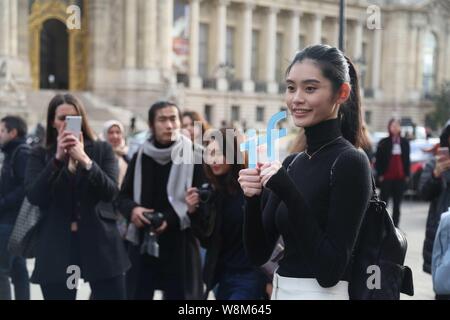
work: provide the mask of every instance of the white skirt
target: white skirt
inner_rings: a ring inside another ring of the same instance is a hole
[[[316,279],[282,277],[276,273],[274,274],[273,285],[272,300],[349,300],[348,287],[349,283],[346,281],[341,281],[333,287],[329,288],[324,288],[320,286]]]

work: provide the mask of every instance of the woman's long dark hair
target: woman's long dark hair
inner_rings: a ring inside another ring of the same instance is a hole
[[[91,128],[89,124],[87,114],[83,105],[80,100],[71,94],[58,94],[50,101],[47,114],[47,120],[46,143],[46,147],[50,149],[56,146],[58,133],[56,129],[53,126],[57,108],[63,104],[67,104],[73,106],[76,110],[78,115],[82,116],[82,129],[83,137],[85,141],[96,141],[96,136],[94,132]]]
[[[240,187],[238,180],[240,170],[245,169],[247,166],[245,154],[241,153],[240,148],[241,139],[236,129],[228,128],[229,129],[223,128],[221,129],[212,131],[209,135],[213,137],[222,137],[222,142],[218,141],[218,142],[222,149],[223,155],[226,159],[229,152],[233,152],[233,164],[231,164],[231,169],[226,176],[223,184],[220,183],[217,177],[213,173],[211,168],[208,164],[204,163],[204,172],[209,182],[213,185],[215,189],[221,192],[226,192],[233,195]],[[233,132],[233,135],[229,134],[227,137],[227,131],[229,133]]]
[[[362,127],[361,100],[360,93],[359,82],[356,70],[351,60],[347,57],[337,48],[326,45],[316,45],[308,47],[297,53],[293,60],[287,69],[286,77],[294,65],[308,59],[314,61],[321,70],[324,77],[331,81],[333,88],[333,92],[335,95],[342,85],[347,82],[351,84],[351,92],[347,101],[340,106],[339,117],[341,120],[341,130],[344,137],[346,139],[356,147],[360,147],[362,134],[363,134]]]

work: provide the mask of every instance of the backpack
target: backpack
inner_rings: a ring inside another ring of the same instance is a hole
[[[372,189],[373,193],[361,225],[355,247],[352,255],[351,266],[351,277],[349,285],[349,292],[350,300],[400,300],[400,293],[404,293],[411,296],[414,295],[412,272],[410,268],[404,265],[407,248],[407,240],[405,235],[400,229],[396,228],[389,213],[386,209],[386,203],[379,200],[376,189],[374,177],[372,175]],[[339,156],[335,161],[331,169],[330,176],[330,186],[334,168],[339,158]],[[379,280],[376,280],[378,275]]]
[[[434,242],[432,257],[432,276],[434,292],[438,295],[450,295],[450,209],[446,212],[442,213],[441,218]]]

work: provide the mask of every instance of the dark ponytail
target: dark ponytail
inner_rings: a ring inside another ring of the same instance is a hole
[[[347,101],[341,106],[339,111],[339,115],[341,119],[341,129],[344,137],[350,142],[357,147],[361,146],[363,132],[362,123],[361,101],[360,92],[359,82],[357,73],[354,65],[350,59],[345,56],[345,58],[348,64],[349,70],[351,89],[350,95]]]
[[[346,81],[351,84],[351,92],[348,99],[340,108],[339,113],[339,117],[341,121],[341,130],[344,138],[358,148],[361,146],[363,132],[362,125],[361,102],[359,82],[356,70],[351,60],[344,55],[339,49],[326,45],[316,45],[308,47],[297,53],[287,70],[285,75],[288,75],[293,65],[307,59],[313,60],[321,70],[324,77],[331,81],[333,88],[335,94]]]

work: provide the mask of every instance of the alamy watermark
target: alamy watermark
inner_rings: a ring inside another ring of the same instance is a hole
[[[68,5],[66,12],[69,16],[67,20],[66,21],[66,25],[68,30],[80,30],[81,28],[81,9],[79,6],[75,5],[70,5],[69,7]]]
[[[77,265],[71,265],[66,269],[66,273],[69,275],[66,282],[66,285],[69,290],[78,290],[79,286],[79,281],[81,277],[81,270],[79,266]]]

